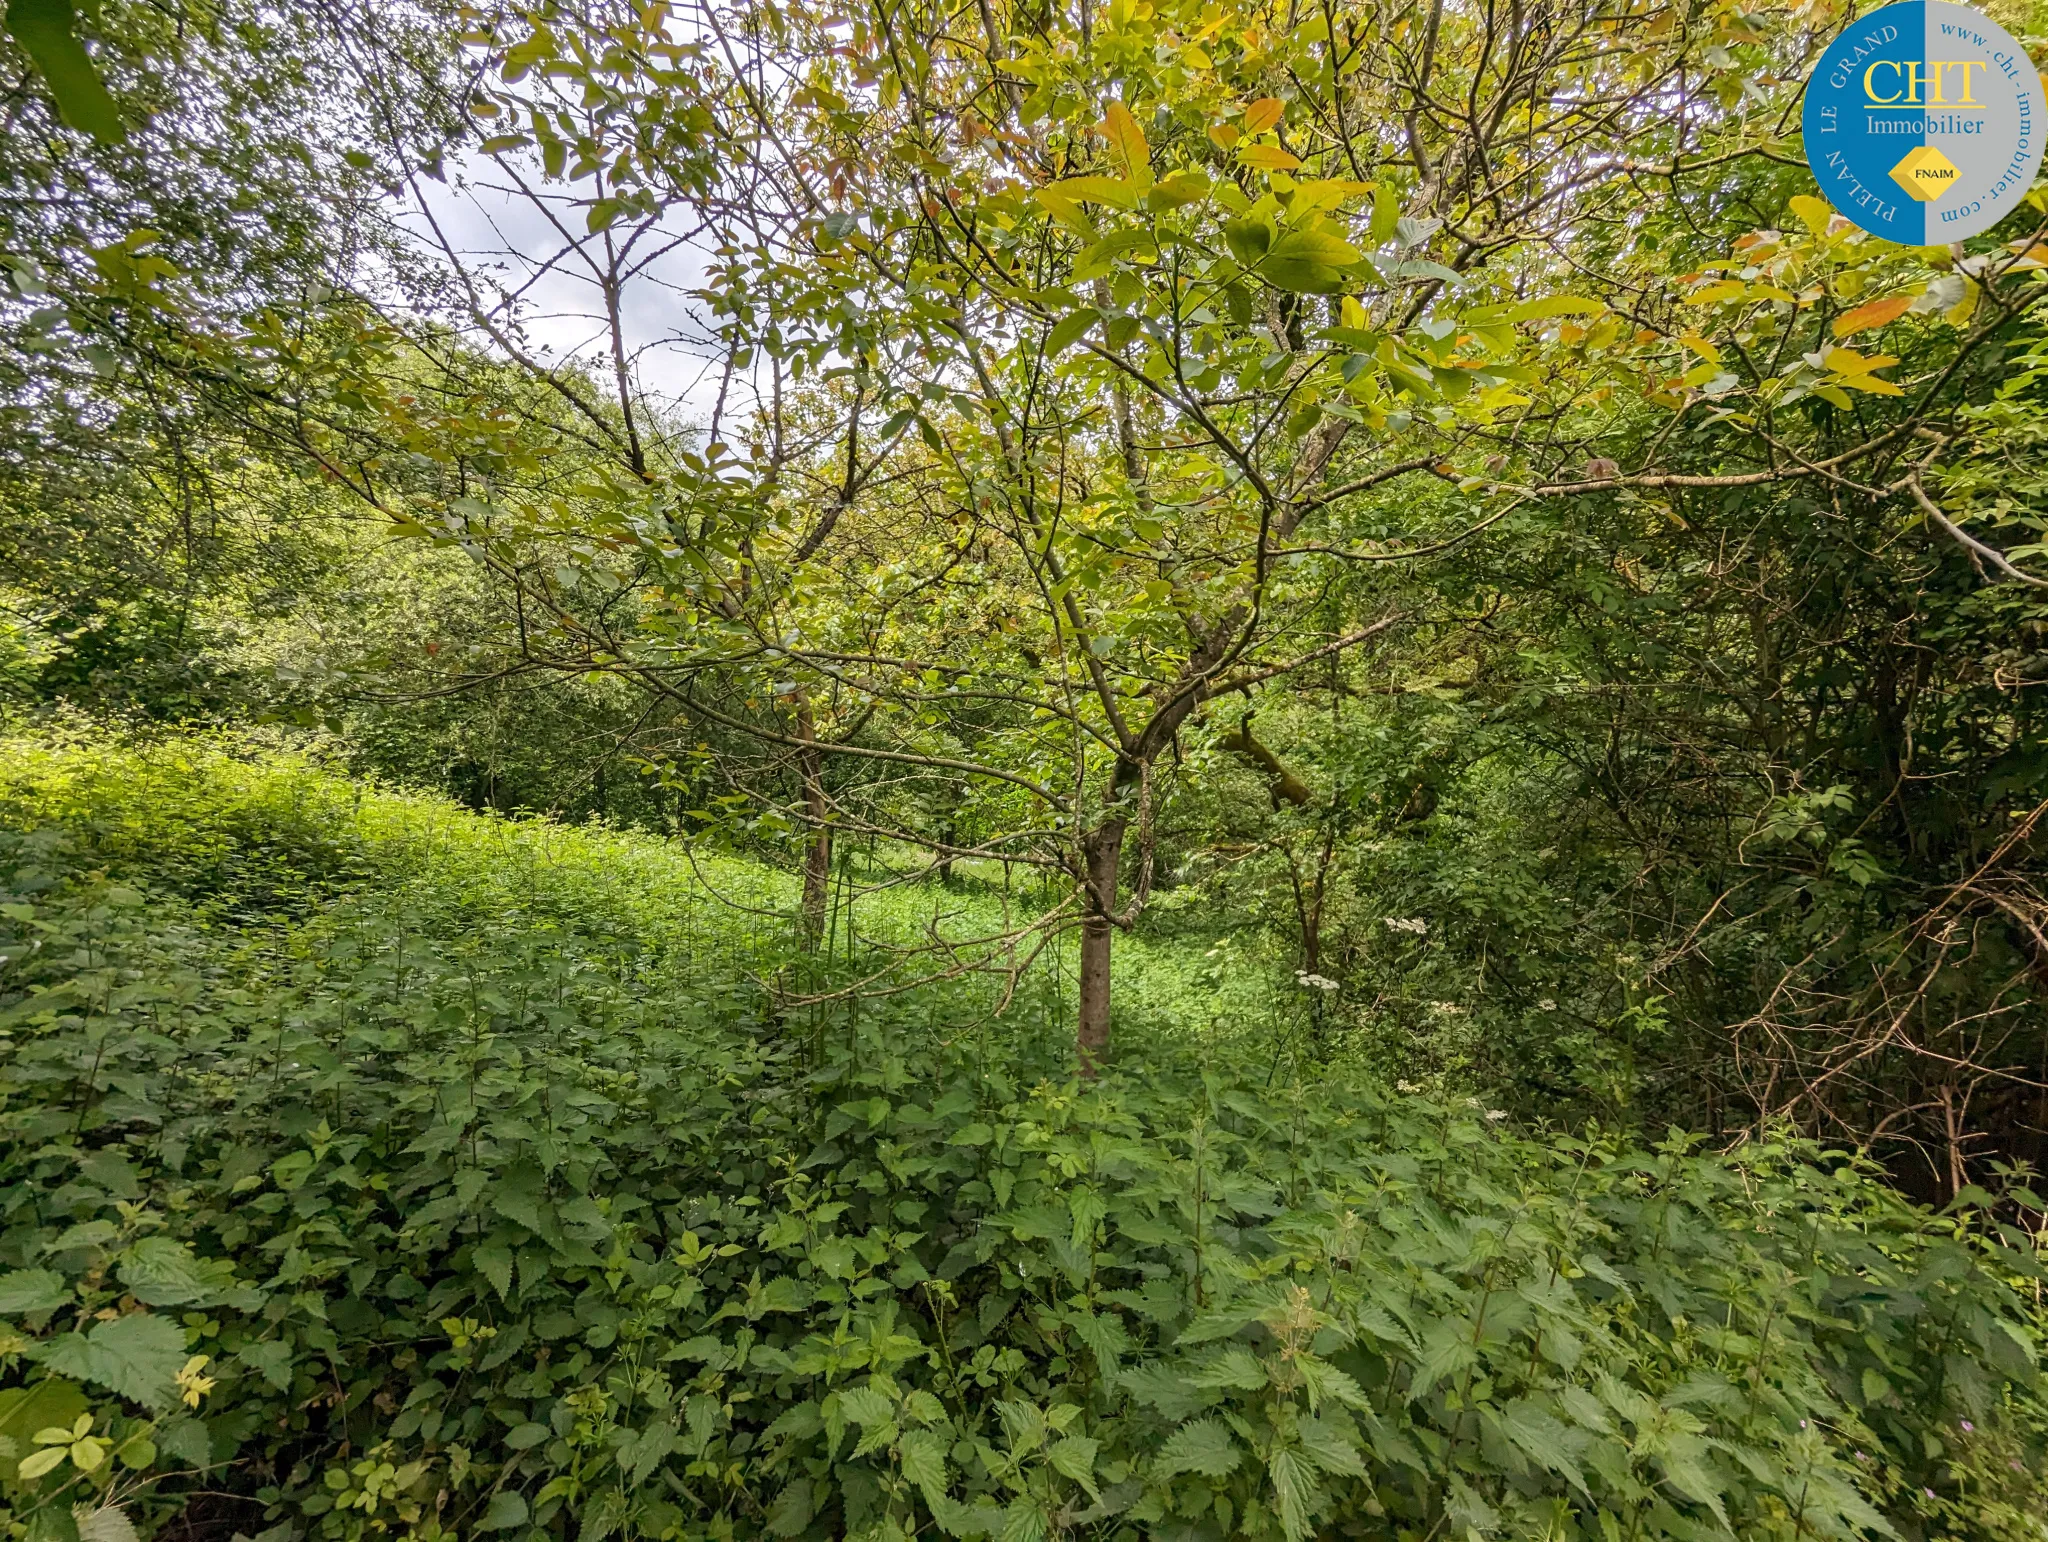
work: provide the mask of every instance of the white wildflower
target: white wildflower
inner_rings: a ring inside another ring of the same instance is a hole
[[[1557,1011],[1557,1004],[1554,999],[1546,997],[1540,1000],[1537,1005],[1539,1010],[1547,1013]]]
[[[1507,1111],[1499,1109],[1487,1110],[1485,1117],[1489,1123],[1498,1123],[1505,1120],[1509,1117]]]
[[[1305,988],[1310,988],[1333,993],[1340,988],[1338,982],[1322,975],[1304,970],[1299,970],[1296,975],[1298,983]]]
[[[1428,930],[1428,922],[1422,918],[1405,918],[1385,917],[1383,922],[1387,928],[1393,931],[1413,934],[1418,936],[1425,935]]]

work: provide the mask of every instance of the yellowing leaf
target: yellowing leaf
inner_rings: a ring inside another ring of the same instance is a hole
[[[1133,178],[1150,168],[1149,147],[1141,126],[1123,103],[1112,99],[1107,106],[1102,129],[1113,150]]]
[[[1127,179],[1098,176],[1085,176],[1065,179],[1052,185],[1046,190],[1073,200],[1083,200],[1109,204],[1126,209],[1135,209],[1139,195],[1138,189]]]
[[[1706,285],[1687,296],[1684,303],[1697,305],[1714,304],[1739,299],[1746,293],[1746,285],[1737,280],[1723,280]]]
[[[1896,295],[1884,299],[1868,302],[1852,309],[1835,318],[1832,324],[1833,335],[1838,339],[1848,338],[1856,333],[1885,325],[1905,314],[1913,302],[1910,295]]]
[[[1092,239],[1094,235],[1094,226],[1086,214],[1075,200],[1053,188],[1041,188],[1033,194],[1034,201],[1058,222],[1079,234]]]
[[[1822,199],[1808,195],[1799,195],[1790,199],[1790,208],[1811,233],[1817,236],[1826,234],[1834,213],[1833,209]]]
[[[1276,146],[1255,145],[1246,147],[1239,152],[1239,161],[1248,166],[1265,171],[1290,171],[1299,167],[1301,163],[1298,158]]]
[[[1837,347],[1829,350],[1824,359],[1827,368],[1839,375],[1851,375],[1861,373],[1885,364],[1896,363],[1896,359],[1881,355],[1865,356],[1845,347]]]
[[[1299,230],[1282,235],[1273,245],[1270,252],[1272,258],[1287,261],[1310,262],[1331,266],[1343,266],[1358,261],[1362,254],[1354,246],[1326,230]]]
[[[1277,99],[1268,97],[1255,100],[1246,107],[1244,122],[1244,132],[1249,135],[1257,135],[1270,129],[1280,121],[1284,111],[1284,104]]]
[[[1236,125],[1220,123],[1211,125],[1207,130],[1208,137],[1221,149],[1228,150],[1237,143],[1242,133]]]
[[[1307,212],[1334,209],[1349,198],[1367,195],[1373,191],[1373,185],[1352,179],[1327,179],[1302,182],[1296,187],[1289,204],[1290,213],[1297,217]]]
[[[1367,324],[1367,317],[1362,304],[1357,298],[1348,295],[1343,298],[1340,308],[1340,320],[1343,327],[1363,329]]]

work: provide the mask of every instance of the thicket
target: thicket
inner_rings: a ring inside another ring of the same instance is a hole
[[[855,1005],[794,1007],[776,985],[793,933],[679,886],[672,848],[640,838],[491,819],[187,739],[149,749],[12,739],[0,764],[0,1204],[3,1483],[13,1533],[40,1542],[113,1542],[170,1515],[272,1538],[901,1536],[1820,1537],[2041,1536],[2040,1267],[2026,1234],[1995,1225],[1974,1193],[1940,1217],[1911,1205],[1861,1163],[1791,1138],[1715,1153],[1676,1133],[1662,1143],[1524,1129],[1491,1110],[1274,1061],[1264,1035],[1143,1035],[1103,1077],[1077,1083],[1063,1025],[990,1005],[969,980]]]

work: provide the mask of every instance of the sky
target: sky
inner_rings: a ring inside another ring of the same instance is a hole
[[[422,198],[409,198],[399,210],[399,222],[432,251],[443,241],[475,278],[487,306],[515,315],[530,348],[550,362],[580,357],[610,371],[610,341],[599,284],[568,240],[585,232],[584,212],[567,193],[542,191],[537,177],[530,182],[540,202],[516,185],[512,174],[491,160],[474,156],[463,162],[451,157],[445,182],[416,179]],[[652,259],[621,295],[621,329],[638,388],[699,428],[710,422],[720,377],[703,342],[702,314],[688,292],[702,283],[703,254],[682,243]]]

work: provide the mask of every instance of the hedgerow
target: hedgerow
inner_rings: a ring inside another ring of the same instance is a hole
[[[1522,1131],[1484,1107],[1384,1090],[1340,1070],[1295,1079],[1251,1041],[1139,1043],[1100,1081],[1076,1084],[1033,1010],[994,1019],[968,986],[799,1012],[772,989],[780,934],[636,885],[632,840],[433,811],[433,843],[365,834],[400,811],[294,763],[186,751],[184,792],[155,824],[109,793],[131,751],[15,745],[0,781],[0,1368],[0,1486],[12,1534],[43,1542],[118,1542],[178,1515],[278,1541],[501,1536],[508,1542],[780,1536],[1564,1538],[2041,1536],[2040,1269],[2026,1235],[1972,1214],[1929,1215],[1856,1160],[1790,1139],[1712,1153],[1679,1133],[1647,1147],[1612,1134]]]

